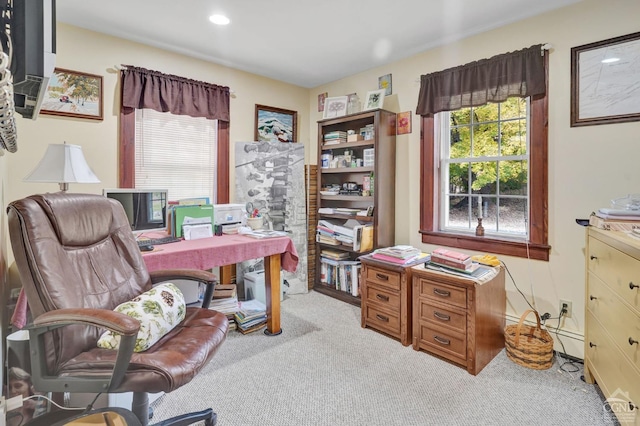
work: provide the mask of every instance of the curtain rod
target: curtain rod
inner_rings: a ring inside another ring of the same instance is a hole
[[[118,64],[114,65],[114,69],[115,69],[119,71],[129,68],[127,67],[132,67],[129,65],[121,64],[119,66]],[[234,90],[230,89],[229,88],[229,92],[234,98],[236,93]]]

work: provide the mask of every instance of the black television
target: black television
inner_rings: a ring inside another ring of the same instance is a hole
[[[55,68],[56,38],[56,0],[13,0],[10,19],[10,34],[12,49],[10,70],[13,76],[13,82],[15,110],[25,118],[36,119],[45,97],[49,81],[53,74]]]
[[[117,189],[103,189],[103,195],[118,201],[123,205],[126,214],[132,231],[137,234],[147,231],[166,231],[168,227],[167,218],[168,190],[164,189],[143,189],[119,188]]]

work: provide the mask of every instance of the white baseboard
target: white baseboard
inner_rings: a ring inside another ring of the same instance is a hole
[[[546,328],[554,339],[554,350],[571,356],[580,359],[584,359],[584,333],[572,330],[568,330],[561,328],[556,332],[554,324],[547,324]],[[520,317],[510,314],[506,314],[506,325],[516,324],[520,321]],[[532,313],[531,320],[528,316],[525,320],[526,325],[536,326],[535,317]]]

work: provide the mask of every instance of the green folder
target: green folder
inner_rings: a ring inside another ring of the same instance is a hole
[[[213,205],[209,204],[204,205],[177,205],[173,207],[173,227],[176,237],[183,237],[182,227],[185,217],[200,218],[206,217],[211,219],[211,223],[213,223]]]

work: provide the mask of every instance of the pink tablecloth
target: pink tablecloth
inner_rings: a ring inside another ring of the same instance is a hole
[[[224,235],[195,240],[185,241],[155,246],[154,251],[143,253],[143,258],[148,270],[152,271],[164,269],[193,269],[206,270],[221,266],[234,264],[246,260],[260,258],[280,253],[282,269],[294,273],[298,264],[298,254],[292,240],[288,237],[257,239],[241,235]],[[17,328],[22,328],[26,325],[27,313],[27,298],[22,290],[10,322]]]
[[[216,267],[234,264],[243,261],[277,254],[281,254],[281,265],[284,270],[291,272],[296,270],[298,262],[298,253],[290,237],[284,237],[257,239],[242,235],[226,235],[188,241],[184,241],[156,246],[154,251],[143,253],[143,258],[149,271],[180,268],[207,270]]]

